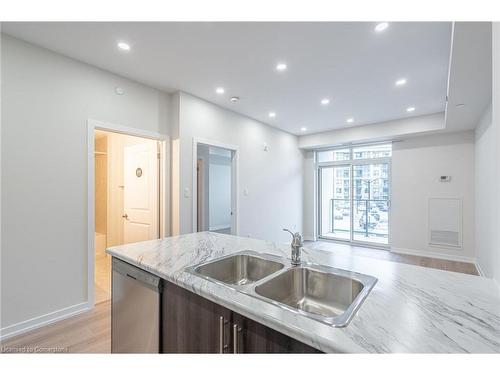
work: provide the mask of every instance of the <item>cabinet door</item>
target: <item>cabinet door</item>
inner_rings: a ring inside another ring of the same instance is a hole
[[[254,321],[239,314],[233,313],[233,323],[231,328],[232,334],[232,348],[234,353],[321,353],[320,351],[312,347],[292,338],[270,328]]]
[[[223,352],[230,352],[230,333],[231,311],[172,283],[166,281],[162,297],[162,352],[167,353],[220,353],[222,347]]]

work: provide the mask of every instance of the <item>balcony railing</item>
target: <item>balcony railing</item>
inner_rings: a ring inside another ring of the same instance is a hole
[[[387,225],[389,205],[389,200],[385,199],[354,199],[352,213],[350,206],[350,199],[344,199],[334,198],[330,200],[329,225],[331,233],[342,232],[349,232],[351,225],[351,214],[354,215],[352,222],[354,234],[362,235],[367,238],[372,237],[388,238],[388,229]]]

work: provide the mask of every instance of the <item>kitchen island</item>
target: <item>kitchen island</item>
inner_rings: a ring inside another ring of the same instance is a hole
[[[492,280],[481,277],[355,256],[338,255],[333,252],[311,250],[305,247],[302,252],[302,262],[328,266],[376,277],[378,281],[347,327],[334,327],[281,307],[253,297],[221,283],[216,283],[186,271],[186,269],[227,255],[244,251],[250,251],[290,259],[290,245],[208,232],[201,232],[120,246],[106,249],[112,256],[158,276],[164,280],[222,307],[322,352],[335,353],[500,353],[500,292],[496,283]]]

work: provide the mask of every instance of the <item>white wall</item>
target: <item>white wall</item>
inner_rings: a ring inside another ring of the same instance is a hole
[[[192,196],[193,186],[192,169],[193,137],[201,138],[239,146],[239,152],[239,182],[238,186],[239,204],[239,235],[270,240],[289,241],[289,234],[281,231],[284,226],[296,230],[302,230],[302,170],[303,156],[298,147],[297,137],[222,108],[187,94],[180,93],[180,193],[180,233],[192,233]],[[183,196],[186,188],[190,191],[189,197]],[[264,151],[264,142],[269,146],[268,151]],[[248,190],[248,196],[244,195],[244,189]]]
[[[498,130],[500,127],[500,22],[494,22],[492,29],[492,57],[493,75],[492,98],[492,122],[496,125],[494,125],[497,130],[495,139],[496,139],[497,150],[500,149],[500,131]],[[494,274],[493,277],[500,286],[500,244],[498,232],[496,230],[497,236],[495,253],[497,254],[495,258]],[[496,173],[496,180],[497,192],[500,191],[500,163],[497,158]],[[497,211],[497,215],[500,211],[500,199],[497,199],[496,203]],[[497,216],[497,223],[499,224],[500,220]]]
[[[498,190],[496,170],[498,163],[498,157],[496,136],[497,130],[492,122],[490,106],[485,112],[475,130],[475,160],[476,182],[475,200],[476,198],[475,224],[476,252],[477,262],[483,274],[492,278],[495,274],[495,269],[496,259],[499,255],[496,250],[500,248],[498,245],[497,230],[498,221],[497,208],[495,204],[497,201]]]
[[[494,22],[492,28],[492,66],[493,70],[492,103],[491,107],[486,110],[481,119],[475,133],[476,139],[476,173],[477,177],[476,186],[476,241],[477,263],[485,277],[494,278],[500,285],[500,237],[498,227],[500,220],[500,200],[498,196],[500,189],[500,164],[499,160],[500,138],[500,23]]]
[[[316,221],[315,219],[317,214],[316,203],[317,190],[316,181],[316,171],[314,161],[314,151],[304,151],[303,173],[304,177],[303,186],[303,235],[305,240],[316,240],[317,237],[316,232]]]
[[[393,144],[392,170],[391,231],[391,243],[393,251],[405,252],[453,259],[474,260],[474,136],[472,131],[464,132],[440,134],[410,138]],[[429,246],[428,201],[431,197],[446,198],[461,198],[463,202],[463,249]],[[439,182],[440,175],[451,175],[451,182]]]
[[[1,102],[2,137],[1,152],[2,193],[1,318],[2,333],[14,331],[19,323],[40,316],[62,310],[61,314],[87,301],[87,118],[168,134],[169,97],[159,91],[15,39],[2,35],[1,71],[2,75]],[[126,92],[121,96],[115,94],[115,86],[121,86]]]
[[[493,73],[492,96],[492,120],[496,129],[496,150],[500,149],[500,131],[498,130],[500,127],[500,22],[494,22],[492,29],[492,61]],[[500,243],[499,238],[500,238],[498,230],[495,232],[497,236],[496,238],[495,259],[494,273],[492,276],[500,286]],[[497,192],[500,191],[500,162],[498,162],[498,155],[497,153],[496,180]],[[500,199],[497,198],[496,202],[497,211],[497,215],[499,215],[500,209]],[[497,223],[500,223],[500,220],[497,216]]]

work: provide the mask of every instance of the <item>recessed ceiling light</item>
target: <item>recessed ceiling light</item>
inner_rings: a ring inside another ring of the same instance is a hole
[[[230,101],[233,102],[237,102],[241,99],[239,97],[235,96],[234,96],[230,98]]]
[[[276,113],[274,112],[269,112],[268,116],[271,118],[272,118],[276,117]]]
[[[396,86],[402,86],[406,84],[407,82],[408,81],[404,78],[400,78],[402,79],[398,79],[395,83]]]
[[[321,100],[321,104],[323,105],[327,105],[331,102],[330,101],[328,98],[324,98]]]
[[[222,87],[217,87],[215,91],[216,91],[217,94],[223,94],[225,91],[226,90]]]
[[[415,111],[415,107],[408,107],[407,110],[407,112],[411,112]]]
[[[287,64],[285,63],[278,63],[276,66],[276,70],[281,71],[283,71],[287,69]]]
[[[387,22],[381,22],[383,23],[379,23],[374,27],[376,28],[374,28],[376,32],[381,32],[387,29],[389,25]]]
[[[307,128],[306,127],[302,127],[299,129],[303,132],[307,131]]]
[[[129,51],[131,48],[129,44],[125,42],[118,42],[117,44],[118,48],[125,51]]]
[[[348,123],[353,123],[354,121],[354,119],[353,118],[349,118],[345,121]]]

